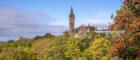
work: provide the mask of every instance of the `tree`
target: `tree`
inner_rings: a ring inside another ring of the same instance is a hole
[[[66,49],[67,49],[65,53],[66,57],[70,58],[71,59],[76,59],[77,60],[80,55],[80,51],[81,49],[80,48],[81,44],[80,40],[79,40],[75,38],[70,38],[69,42],[68,40],[65,46],[67,46]]]
[[[0,56],[0,60],[29,60],[27,59],[32,60],[30,59],[29,58],[29,57],[27,53],[22,51],[22,50],[16,48],[12,48],[8,47],[10,48],[1,48]]]
[[[110,50],[110,48],[111,42],[105,38],[97,38],[99,39],[95,39],[95,42],[94,40],[92,44],[87,50],[87,52],[91,53],[92,57],[93,60],[100,60],[108,54]],[[104,58],[104,59],[105,59],[106,58]],[[108,60],[108,59],[107,58],[107,60]]]
[[[49,40],[40,40],[36,41],[33,45],[33,49],[31,49],[35,51],[33,52],[36,52],[37,56],[37,59],[40,60],[69,60],[65,57],[64,53],[66,50],[65,44],[68,39],[69,38],[67,38],[63,36],[58,36],[56,37],[55,37]]]
[[[43,37],[50,38],[56,37],[50,33],[46,33]]]
[[[138,0],[123,0],[123,5],[120,9],[120,10],[117,11],[117,15],[114,18],[114,23],[110,25],[110,29],[112,30],[119,31],[123,32],[118,36],[116,37],[114,42],[111,48],[112,50],[111,49],[111,54],[114,56],[118,56],[124,60],[135,60],[136,58],[135,56],[138,54],[136,53],[139,49],[140,48],[139,45],[140,39],[139,41],[140,33],[140,4]]]

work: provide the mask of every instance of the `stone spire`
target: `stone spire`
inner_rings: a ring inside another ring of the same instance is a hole
[[[74,27],[75,23],[74,25],[75,21],[75,17],[72,6],[70,11],[69,18],[69,32],[70,36],[73,36],[75,34]]]
[[[69,17],[70,16],[75,16],[73,10],[72,6],[71,8]]]

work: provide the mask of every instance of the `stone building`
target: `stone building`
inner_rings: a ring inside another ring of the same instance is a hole
[[[96,28],[94,26],[90,26],[90,25],[87,26],[83,24],[77,28],[75,29],[77,30],[76,33],[86,33],[90,32],[95,31]]]
[[[77,28],[75,30],[75,15],[73,11],[73,10],[72,6],[70,11],[69,18],[69,34],[70,36],[74,36],[75,34],[84,33],[90,32],[95,30],[96,28],[93,26],[87,25],[89,26],[87,26],[83,24]]]
[[[69,33],[71,36],[75,34],[75,30],[74,32],[75,28],[74,30],[75,17],[72,7],[71,6],[71,10],[69,16]]]

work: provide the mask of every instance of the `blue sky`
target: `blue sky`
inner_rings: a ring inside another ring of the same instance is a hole
[[[119,0],[0,0],[0,16],[1,21],[0,25],[0,40],[16,39],[21,36],[29,37],[33,37],[37,35],[42,35],[48,32],[56,34],[61,33],[65,30],[68,29],[68,16],[70,11],[70,7],[72,6],[74,10],[75,16],[76,16],[75,21],[76,27],[77,27],[82,24],[89,24],[98,26],[99,25],[107,25],[113,21],[110,18],[110,16],[113,12],[114,14],[116,10],[120,8],[121,4],[121,1]]]

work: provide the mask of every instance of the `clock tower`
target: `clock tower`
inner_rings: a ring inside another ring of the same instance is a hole
[[[70,36],[73,36],[75,33],[74,29],[75,17],[72,6],[70,11],[69,18],[69,32]]]

